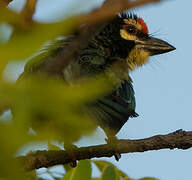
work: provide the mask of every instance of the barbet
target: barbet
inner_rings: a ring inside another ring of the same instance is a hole
[[[153,37],[149,35],[148,28],[143,19],[133,14],[123,13],[118,15],[106,23],[105,23],[96,35],[90,39],[88,45],[80,51],[80,53],[75,55],[75,60],[70,63],[62,72],[62,76],[70,85],[82,79],[89,77],[95,77],[100,74],[111,73],[118,81],[116,88],[107,95],[93,102],[88,111],[91,115],[97,121],[99,125],[105,132],[108,138],[108,142],[113,141],[116,135],[129,118],[138,116],[135,110],[135,98],[131,80],[129,73],[139,66],[146,64],[150,56],[166,53],[175,49],[173,46],[162,40]],[[57,55],[64,48],[69,45],[71,41],[76,37],[74,35],[58,41],[47,54],[40,59],[40,63],[38,65],[31,60],[26,64],[25,69],[21,77],[23,77],[29,73],[34,73],[45,63],[51,58]],[[118,153],[114,156],[119,159]]]

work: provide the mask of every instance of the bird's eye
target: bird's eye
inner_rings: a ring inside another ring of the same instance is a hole
[[[136,32],[136,28],[133,26],[128,26],[127,28],[126,26],[126,31],[130,34],[135,34]]]

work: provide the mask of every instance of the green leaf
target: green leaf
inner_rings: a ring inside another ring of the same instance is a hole
[[[79,161],[78,166],[75,168],[74,168],[67,172],[63,178],[63,180],[91,180],[91,170],[92,172],[91,166],[91,162],[88,160],[82,160],[84,161]]]
[[[60,147],[53,144],[49,142],[48,143],[48,150],[62,150]]]
[[[107,161],[101,160],[94,160],[92,161],[100,171],[100,172],[104,172],[103,171],[107,166],[112,165],[113,165],[113,164]]]
[[[73,173],[73,169],[70,170],[72,171],[67,172],[61,180],[73,180],[71,178]]]
[[[126,174],[122,171],[120,170],[118,170],[120,177],[121,177],[127,180],[134,180],[131,178]]]
[[[64,164],[63,166],[66,172],[67,172],[73,169],[71,165],[69,164]]]
[[[110,166],[107,166],[104,170],[102,174],[101,180],[116,180],[117,176],[117,174],[114,166],[112,165],[108,165]]]
[[[108,166],[113,165],[113,164],[107,161],[101,160],[94,160],[92,161],[100,171],[102,173],[104,169]],[[120,177],[125,178],[127,180],[132,180],[129,176],[122,171],[120,170],[116,167],[115,168]]]

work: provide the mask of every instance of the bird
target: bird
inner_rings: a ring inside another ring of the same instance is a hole
[[[167,42],[163,40],[154,37],[150,35],[147,25],[143,19],[132,13],[126,12],[119,13],[103,25],[99,30],[89,41],[86,47],[85,47],[75,56],[75,60],[70,63],[59,75],[70,85],[80,81],[85,78],[91,77],[95,77],[101,74],[105,74],[109,73],[118,80],[113,90],[106,95],[97,99],[90,103],[87,109],[88,114],[95,119],[99,126],[103,129],[107,136],[106,142],[113,143],[116,139],[116,135],[127,121],[130,118],[139,116],[135,111],[136,107],[136,102],[132,79],[131,81],[130,73],[138,67],[142,66],[148,62],[150,56],[153,56],[169,52],[175,50],[176,48]],[[50,45],[44,55],[38,58],[30,60],[25,66],[24,70],[19,79],[23,79],[27,74],[36,72],[51,58],[57,56],[57,54],[65,48],[76,38],[75,34],[59,40],[57,40]],[[120,156],[117,151],[115,155],[116,160],[119,160]]]

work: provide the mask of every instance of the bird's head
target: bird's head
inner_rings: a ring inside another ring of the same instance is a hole
[[[125,40],[128,44],[132,44],[131,50],[128,55],[127,60],[128,65],[130,70],[134,70],[136,67],[141,66],[147,62],[150,56],[166,53],[170,51],[175,50],[175,47],[174,47],[168,43],[160,39],[150,36],[149,33],[148,28],[146,24],[142,18],[138,18],[136,15],[124,13],[119,15],[118,14],[119,21],[121,25],[120,26],[120,34],[121,38]]]

